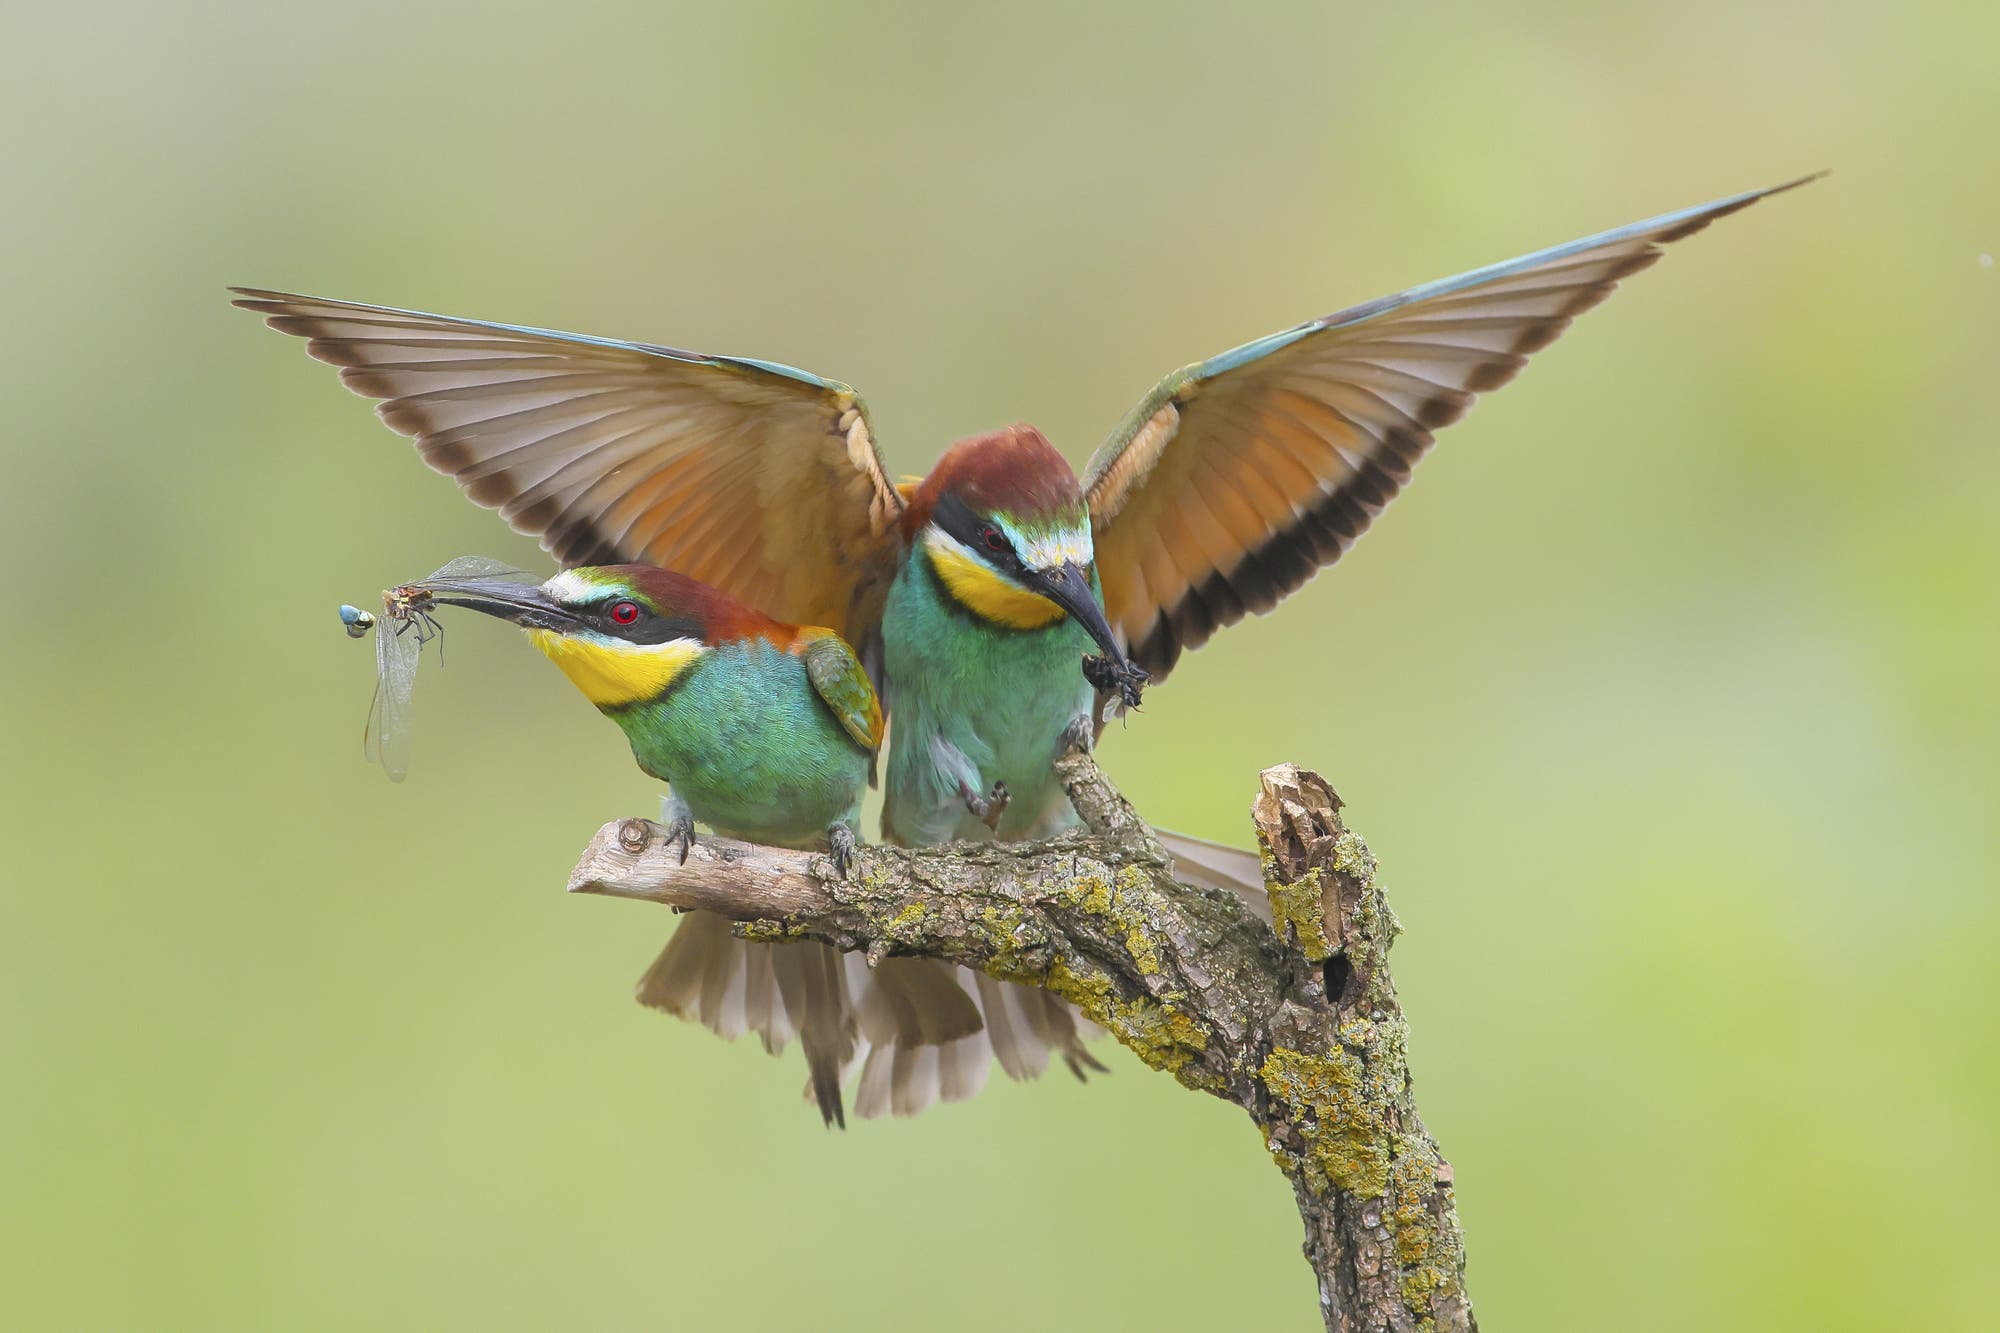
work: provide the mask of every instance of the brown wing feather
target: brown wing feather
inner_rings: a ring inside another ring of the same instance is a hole
[[[768,363],[253,289],[235,289],[237,305],[264,315],[273,329],[307,338],[310,355],[339,367],[348,388],[379,401],[378,412],[393,429],[415,439],[421,457],[518,530],[534,536],[564,565],[640,562],[670,566],[785,621],[830,626],[861,647],[873,636],[893,571],[902,498],[884,474],[861,401],[848,386]]]
[[[1662,246],[1769,195],[1805,182],[1796,181],[1656,218],[1354,307],[1242,347],[1169,376],[1129,415],[1093,459],[1085,478],[1107,616],[1137,663],[1159,681],[1182,653],[1249,612],[1264,612],[1346,551],[1407,482],[1438,430],[1461,417],[1477,395],[1505,384],[1579,314],[1604,300],[1621,279],[1658,261]]]

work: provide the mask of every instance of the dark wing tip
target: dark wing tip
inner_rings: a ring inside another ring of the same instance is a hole
[[[1832,169],[1824,169],[1773,186],[1748,192],[1731,200],[1721,202],[1699,213],[1676,226],[1657,234],[1652,238],[1656,244],[1669,244],[1701,231],[1715,221],[1739,212],[1764,199],[1793,190],[1816,181],[1830,174]]]
[[[1762,192],[1764,196],[1779,194],[1817,181],[1832,174],[1833,168],[1823,168],[1769,188]]]
[[[299,301],[313,299],[300,297],[296,294],[267,289],[242,286],[231,286],[225,289],[230,294],[232,306],[262,313],[276,313],[292,309]]]

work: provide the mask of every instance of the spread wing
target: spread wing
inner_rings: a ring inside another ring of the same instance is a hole
[[[1169,375],[1134,409],[1093,457],[1084,480],[1107,616],[1134,659],[1158,681],[1186,650],[1252,611],[1261,613],[1341,556],[1407,482],[1437,430],[1462,417],[1476,396],[1512,380],[1532,353],[1556,339],[1575,316],[1605,300],[1619,280],[1656,262],[1664,245],[1808,178],[1675,212],[1365,303],[1256,341]]]
[[[415,439],[422,459],[568,565],[636,562],[665,566],[706,582],[782,621],[831,626],[860,644],[871,640],[894,568],[900,497],[885,475],[861,399],[848,386],[773,363],[239,287],[234,304],[264,315],[271,328],[306,338],[310,355],[337,366],[350,390],[381,401],[376,410],[390,427]]]
[[[883,719],[878,698],[868,675],[848,644],[835,634],[809,628],[800,635],[805,641],[802,654],[813,689],[856,743],[872,753],[880,747],[883,730]]]

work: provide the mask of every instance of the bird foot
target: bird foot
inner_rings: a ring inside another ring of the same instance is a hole
[[[971,813],[989,828],[997,833],[999,823],[1010,800],[1010,794],[1004,781],[995,781],[990,793],[984,796],[972,790],[968,785],[961,783],[960,792],[967,809]]]
[[[668,845],[679,843],[678,863],[684,866],[694,842],[694,822],[691,817],[682,816],[667,826],[666,841]]]
[[[665,842],[669,845],[679,844],[679,863],[684,865],[694,842],[695,821],[686,804],[670,794],[662,799],[661,820],[666,832]]]
[[[828,845],[836,876],[845,880],[854,864],[859,841],[854,831],[846,823],[835,823],[828,828]]]
[[[1065,728],[1060,737],[1063,753],[1089,754],[1093,751],[1095,738],[1095,726],[1089,711],[1074,716]]]

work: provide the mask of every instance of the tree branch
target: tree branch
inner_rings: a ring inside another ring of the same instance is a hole
[[[845,880],[826,856],[704,837],[682,863],[659,825],[633,818],[601,827],[570,877],[570,891],[635,898],[729,916],[749,939],[814,939],[879,960],[893,954],[938,958],[1060,994],[1157,1070],[1245,1109],[1294,1188],[1327,1328],[1337,1330],[1476,1329],[1464,1284],[1464,1246],[1452,1198],[1452,1173],[1416,1113],[1406,1061],[1407,1031],[1385,960],[1399,926],[1375,880],[1375,863],[1360,838],[1341,824],[1339,798],[1322,778],[1288,765],[1265,771],[1253,812],[1265,862],[1274,927],[1233,894],[1177,882],[1169,853],[1087,756],[1070,756],[1057,765],[1087,830],[1040,843],[964,843],[928,848],[865,847]]]

